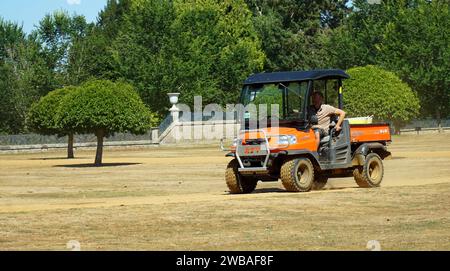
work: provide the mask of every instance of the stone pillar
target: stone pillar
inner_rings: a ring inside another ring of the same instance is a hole
[[[180,112],[179,108],[175,105],[168,111],[170,111],[173,121],[173,123],[178,123],[179,121],[179,112]]]
[[[175,125],[174,130],[172,130],[172,134],[176,142],[180,141],[180,124],[179,126],[180,121],[179,114],[180,114],[180,110],[177,106],[178,102],[178,98],[180,94],[181,93],[168,93],[169,98],[172,105],[172,106],[169,111],[172,117],[172,123]]]
[[[151,135],[152,143],[159,143],[159,129],[157,128],[153,128],[151,131]]]

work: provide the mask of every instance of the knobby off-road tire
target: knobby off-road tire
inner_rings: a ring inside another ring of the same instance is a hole
[[[297,158],[284,162],[281,168],[280,173],[280,177],[283,185],[287,191],[294,192],[306,192],[310,191],[313,185],[314,179],[314,169],[313,165],[309,159],[304,157],[300,158]]]
[[[328,177],[328,176],[323,175],[316,173],[315,174],[315,178],[313,183],[312,190],[322,190],[325,186],[326,185],[329,178]]]
[[[254,191],[257,185],[258,180],[251,177],[245,177],[241,175],[238,171],[239,165],[238,161],[235,159],[230,161],[226,169],[225,176],[226,183],[229,189],[231,194],[243,194],[250,193]]]
[[[354,169],[353,174],[355,180],[359,187],[364,188],[368,188],[379,187],[382,181],[384,174],[384,168],[382,160],[378,154],[374,153],[369,153],[366,157],[364,165]]]

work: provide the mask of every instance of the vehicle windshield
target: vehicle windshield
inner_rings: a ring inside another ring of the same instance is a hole
[[[305,116],[305,112],[304,111],[308,86],[308,82],[304,81],[304,82],[279,83],[271,84],[260,84],[248,85],[244,87],[241,99],[241,103],[245,106],[252,104],[255,104],[259,116],[261,113],[259,110],[259,105],[263,104],[267,105],[267,117],[277,117],[281,120],[304,120]],[[244,118],[249,119],[249,112],[246,112]],[[272,116],[273,113],[278,113],[279,116]],[[274,105],[278,105],[278,112],[277,111]]]

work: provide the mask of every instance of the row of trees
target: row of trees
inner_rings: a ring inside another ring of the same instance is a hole
[[[384,0],[379,4],[371,4],[364,0],[329,0],[312,1],[292,0],[175,0],[171,1],[151,0],[108,0],[106,7],[100,12],[97,22],[90,24],[81,16],[58,12],[45,16],[33,32],[27,36],[18,25],[0,19],[0,133],[18,133],[28,131],[24,121],[32,103],[52,90],[71,85],[79,85],[93,78],[126,82],[133,86],[151,111],[162,117],[168,110],[167,92],[181,92],[181,102],[192,104],[194,95],[202,95],[204,103],[235,103],[239,94],[240,84],[249,74],[262,71],[301,70],[321,68],[336,68],[347,69],[358,66],[376,65],[393,72],[411,87],[420,100],[422,116],[432,116],[439,119],[450,115],[450,24],[450,3],[446,0]],[[397,111],[385,117],[389,120],[405,122],[415,115],[401,107],[389,106]],[[408,104],[407,98],[391,102]]]
[[[83,16],[69,16],[61,11],[44,17],[35,31],[28,35],[23,32],[22,28],[13,23],[5,21],[0,18],[0,133],[18,133],[26,131],[25,122],[27,113],[33,102],[44,96],[50,91],[72,83],[82,82],[70,72],[72,66],[70,59],[75,57],[72,53],[74,43],[78,40],[84,39],[88,30],[94,26],[87,24]]]
[[[436,118],[441,126],[441,118],[450,116],[450,2],[446,0],[386,0],[378,5],[370,5],[367,1],[355,0],[355,11],[346,19],[346,23],[334,32],[329,40],[333,65],[345,69],[357,66],[368,65],[379,65],[384,68],[393,71],[417,93],[420,100],[422,117],[430,116]]]

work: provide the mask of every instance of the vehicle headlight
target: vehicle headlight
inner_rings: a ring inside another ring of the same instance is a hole
[[[297,140],[296,136],[292,135],[280,135],[278,138],[278,145],[292,145],[297,143]]]

